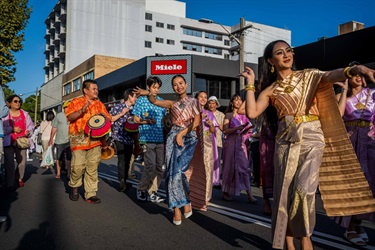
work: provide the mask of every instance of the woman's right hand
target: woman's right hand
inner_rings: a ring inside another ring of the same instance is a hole
[[[15,126],[13,129],[13,132],[17,133],[21,133],[22,131],[23,130],[19,127]]]
[[[137,87],[134,89],[133,88],[133,93],[134,93],[138,96],[147,96],[150,92],[147,90]]]
[[[348,89],[348,79],[347,79],[343,82],[335,82],[334,84],[341,87],[341,88]]]
[[[255,74],[254,72],[250,67],[246,66],[244,71],[241,73],[239,74],[242,76],[246,78],[247,82],[246,84],[254,84],[255,80]]]
[[[176,137],[176,142],[179,146],[183,147],[181,146],[184,146],[183,141],[183,137],[181,133],[181,132],[177,134]]]

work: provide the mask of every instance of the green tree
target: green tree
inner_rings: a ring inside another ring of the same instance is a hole
[[[14,90],[10,89],[7,85],[4,85],[3,87],[4,97],[5,95],[5,100],[10,96],[15,94]],[[0,0],[1,1],[3,0]]]
[[[14,54],[15,53],[23,49],[24,33],[27,24],[30,17],[31,12],[31,8],[27,6],[28,4],[28,0],[0,0],[0,12],[1,10],[0,19],[0,79],[2,80],[2,84],[4,84],[15,81],[14,75],[16,71],[16,65],[17,63]]]
[[[33,122],[35,121],[35,104],[36,98],[35,100],[35,95],[30,95],[25,99],[23,104],[22,105],[22,109],[28,112]],[[41,121],[40,106],[40,94],[38,95],[37,116],[37,121]]]

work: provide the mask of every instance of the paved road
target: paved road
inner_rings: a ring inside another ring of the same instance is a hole
[[[183,220],[182,226],[176,227],[171,223],[172,215],[167,208],[166,204],[154,204],[147,202],[138,202],[136,198],[136,188],[137,179],[132,180],[133,188],[126,193],[121,193],[117,191],[118,182],[116,178],[116,158],[102,163],[99,170],[100,179],[98,196],[102,199],[102,203],[97,205],[85,203],[82,197],[76,202],[70,201],[68,197],[69,188],[65,176],[58,180],[54,179],[54,172],[38,168],[38,159],[28,162],[25,187],[18,189],[13,193],[0,192],[0,215],[8,215],[8,221],[0,225],[0,249],[134,249],[261,249],[271,249],[270,218],[262,214],[262,201],[257,205],[247,204],[245,193],[229,202],[220,199],[222,193],[218,190],[214,190],[212,202],[207,212],[194,211],[193,217]],[[324,215],[319,195],[317,195],[317,225],[313,237],[315,249],[356,249],[342,238],[343,230]],[[372,244],[365,249],[374,249],[375,235],[375,228],[373,224],[365,223]],[[253,188],[255,195],[261,201],[261,192],[260,188]],[[160,195],[164,196],[165,192],[161,188]],[[137,164],[136,169],[140,169],[141,165]]]

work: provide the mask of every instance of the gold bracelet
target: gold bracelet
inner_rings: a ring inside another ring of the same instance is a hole
[[[349,67],[349,66],[345,68],[343,72],[344,73],[344,77],[348,79],[351,79],[353,77],[350,73],[350,71],[352,68],[353,67]]]
[[[247,84],[245,88],[245,91],[253,91],[255,93],[256,92],[255,85],[253,84]]]

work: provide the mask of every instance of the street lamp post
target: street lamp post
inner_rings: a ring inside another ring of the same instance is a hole
[[[37,122],[37,112],[38,98],[38,86],[36,89],[36,93],[35,97],[36,95],[35,102],[35,107],[34,120],[34,124],[38,123]]]
[[[244,57],[245,53],[244,48],[244,37],[243,33],[246,29],[253,28],[253,25],[251,24],[247,26],[245,26],[245,20],[244,18],[240,18],[240,29],[232,33],[227,30],[223,25],[219,23],[209,19],[202,18],[198,21],[201,22],[208,23],[212,23],[220,25],[227,33],[229,38],[233,39],[234,40],[238,43],[239,47],[239,66],[240,72],[244,72]],[[243,77],[239,77],[239,83],[240,91],[244,90],[245,86],[245,82]],[[240,39],[238,39],[235,35],[237,33]]]

